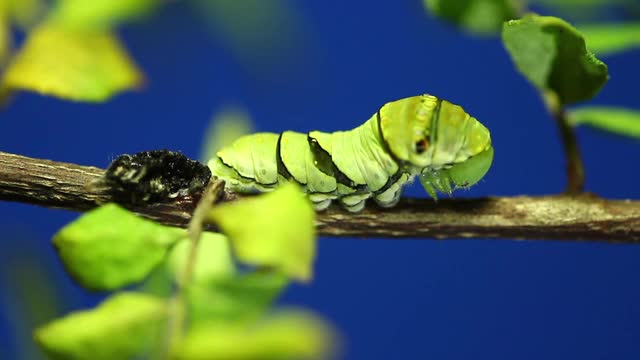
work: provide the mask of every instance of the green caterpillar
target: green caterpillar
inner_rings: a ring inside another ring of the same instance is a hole
[[[402,186],[418,175],[427,192],[436,200],[436,191],[450,194],[453,189],[471,186],[480,180],[492,165],[493,153],[489,130],[459,106],[431,95],[426,94],[402,99],[385,104],[364,124],[352,130],[329,133],[315,131],[305,134],[289,131],[281,133],[259,133],[242,137],[220,151],[208,164],[214,175],[223,179],[231,190],[239,192],[271,191],[284,181],[295,181],[303,187],[317,210],[324,210],[333,200],[337,200],[348,210],[354,212],[361,211],[367,198],[373,198],[381,207],[391,207],[399,201]]]

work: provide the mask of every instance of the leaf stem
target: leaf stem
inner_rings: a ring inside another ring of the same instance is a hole
[[[203,229],[203,225],[207,214],[224,188],[224,181],[220,179],[216,178],[211,180],[205,189],[201,198],[197,205],[189,222],[187,230],[188,236],[191,241],[189,253],[184,269],[179,275],[177,283],[177,289],[173,297],[170,302],[167,339],[164,357],[168,358],[171,352],[171,348],[183,337],[186,309],[185,293],[192,279],[197,258],[198,246]]]
[[[210,181],[201,198],[194,212],[194,214],[188,226],[189,237],[191,240],[191,247],[185,268],[180,279],[180,283],[182,288],[186,286],[191,281],[197,256],[197,248],[203,229],[204,221],[215,200],[224,188],[224,181],[215,177],[215,180]]]
[[[569,124],[568,121],[567,112],[562,108],[556,115],[556,122],[561,134],[565,153],[567,158],[567,163],[566,168],[568,181],[567,185],[566,192],[570,194],[574,194],[581,193],[584,189],[584,183],[585,179],[583,163],[574,130]]]
[[[583,192],[585,179],[584,168],[580,151],[574,129],[570,124],[568,114],[565,108],[560,103],[554,94],[546,93],[544,97],[548,110],[552,115],[559,130],[566,158],[567,187],[564,193],[571,194],[578,194]]]

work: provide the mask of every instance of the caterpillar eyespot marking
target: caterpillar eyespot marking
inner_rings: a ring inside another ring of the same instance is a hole
[[[427,150],[428,144],[428,140],[425,138],[421,138],[423,139],[418,140],[415,145],[415,151],[417,154],[421,154],[425,151]]]
[[[478,182],[488,172],[493,160],[493,149],[488,129],[459,106],[431,95],[425,94],[393,101],[384,105],[362,125],[351,130],[329,133],[314,131],[305,134],[289,131],[280,134],[260,133],[244,136],[219,151],[208,163],[213,175],[223,179],[230,190],[240,192],[270,191],[285,181],[294,181],[301,185],[318,210],[324,210],[334,199],[349,211],[356,212],[363,208],[367,199],[372,198],[382,207],[390,207],[398,202],[403,186],[417,175],[430,196],[437,199],[437,192],[449,194],[457,188],[466,188]]]

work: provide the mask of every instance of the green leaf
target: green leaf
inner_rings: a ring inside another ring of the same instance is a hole
[[[77,32],[46,24],[31,32],[22,47],[9,66],[4,76],[2,85],[5,90],[26,90],[76,101],[103,102],[120,92],[138,87],[142,84],[142,75],[130,58],[117,38],[110,32]]]
[[[607,131],[621,135],[640,138],[640,111],[636,111],[628,109],[611,107],[606,107],[591,106],[584,107],[571,111],[569,115],[569,119],[572,125],[578,125],[583,124],[595,127]]]
[[[202,232],[198,245],[196,260],[193,271],[192,283],[208,283],[220,279],[231,277],[235,272],[234,265],[231,256],[231,252],[228,240],[224,235],[216,233],[206,232]],[[172,272],[177,275],[184,271],[191,248],[191,239],[184,239],[173,247],[169,256],[167,264]],[[179,281],[180,276],[176,276],[176,281]]]
[[[528,2],[532,4],[537,4],[551,7],[552,8],[563,8],[570,9],[576,11],[585,8],[589,9],[594,8],[611,7],[615,7],[627,5],[631,6],[635,5],[636,0],[529,0]]]
[[[288,284],[288,280],[283,274],[270,271],[257,271],[252,273],[219,280],[208,284],[198,284],[189,288],[189,298],[190,312],[193,324],[198,324],[223,321],[237,324],[250,322],[262,317]]]
[[[57,4],[51,12],[50,16],[50,20],[69,29],[80,30],[108,30],[126,21],[138,19],[150,14],[155,7],[159,5],[160,0],[93,0],[89,1],[83,0],[58,0]]]
[[[631,4],[636,0],[529,0],[529,2],[534,3],[550,6],[574,7],[598,7],[610,5],[618,5]]]
[[[143,280],[164,258],[169,247],[184,235],[184,230],[161,225],[139,217],[115,204],[107,204],[88,212],[75,221],[61,229],[53,238],[53,242],[68,272],[83,286],[90,289],[111,290]]]
[[[125,359],[148,352],[162,333],[166,316],[166,304],[158,298],[138,293],[121,293],[111,297],[94,309],[75,312],[54,321],[39,328],[35,332],[35,338],[38,344],[52,357],[56,359],[91,359],[98,360]]]
[[[640,47],[640,23],[613,23],[611,24],[593,24],[580,26],[580,30],[588,41],[588,46],[591,51],[603,56],[630,49]]]
[[[215,223],[230,238],[232,246],[238,258],[242,261],[252,265],[273,267],[294,278],[305,281],[309,280],[312,275],[312,265],[315,255],[315,212],[309,200],[300,190],[298,186],[292,183],[287,183],[273,192],[229,203],[218,205],[209,212],[209,220]]]
[[[447,21],[452,23],[465,30],[479,34],[498,34],[502,28],[503,22],[509,20],[519,17],[519,13],[522,11],[520,2],[512,0],[423,0],[425,7],[435,15]]]
[[[640,2],[637,0],[527,0],[526,2],[531,6],[535,6],[545,13],[553,14],[556,16],[571,20],[576,23],[582,23],[608,21],[612,20],[612,14],[615,14],[614,19],[618,20],[622,18],[637,18],[638,11],[640,10]]]
[[[212,117],[210,125],[206,132],[200,158],[202,162],[208,162],[211,158],[215,157],[217,151],[233,142],[240,137],[254,132],[253,130],[254,126],[250,116],[246,110],[242,108],[229,106],[222,109]]]
[[[222,41],[233,55],[251,76],[279,75],[282,71],[289,71],[307,63],[310,54],[314,49],[308,40],[312,36],[309,30],[309,22],[301,8],[302,3],[294,2],[287,0],[214,0],[192,0],[185,2],[194,7],[196,14],[200,16],[212,31],[217,41]]]
[[[288,312],[272,316],[256,324],[248,326],[225,323],[216,323],[196,328],[189,332],[183,342],[178,344],[173,354],[175,359],[186,360],[214,359],[237,360],[302,359],[323,359],[329,357],[336,340],[330,327],[324,322],[317,318],[305,313],[297,312]]]
[[[521,73],[532,83],[541,90],[553,92],[557,97],[560,103],[564,105],[591,99],[596,95],[608,79],[607,66],[586,49],[585,42],[581,34],[569,24],[561,19],[553,17],[539,16],[531,14],[519,20],[510,21],[505,24],[502,35],[503,41],[514,62]]]

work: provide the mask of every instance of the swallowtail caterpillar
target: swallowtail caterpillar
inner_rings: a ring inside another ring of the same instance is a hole
[[[361,211],[367,198],[373,198],[381,207],[391,207],[399,201],[402,187],[417,175],[430,196],[436,199],[436,191],[449,194],[456,188],[466,188],[478,182],[487,172],[493,160],[493,151],[489,130],[459,106],[431,95],[426,94],[402,99],[385,104],[362,125],[352,130],[327,133],[313,130],[307,134],[290,131],[280,133],[259,133],[242,137],[220,151],[208,164],[214,175],[223,179],[231,190],[241,192],[269,191],[285,181],[295,181],[302,186],[317,210],[323,210],[335,199],[347,210],[354,212]]]

